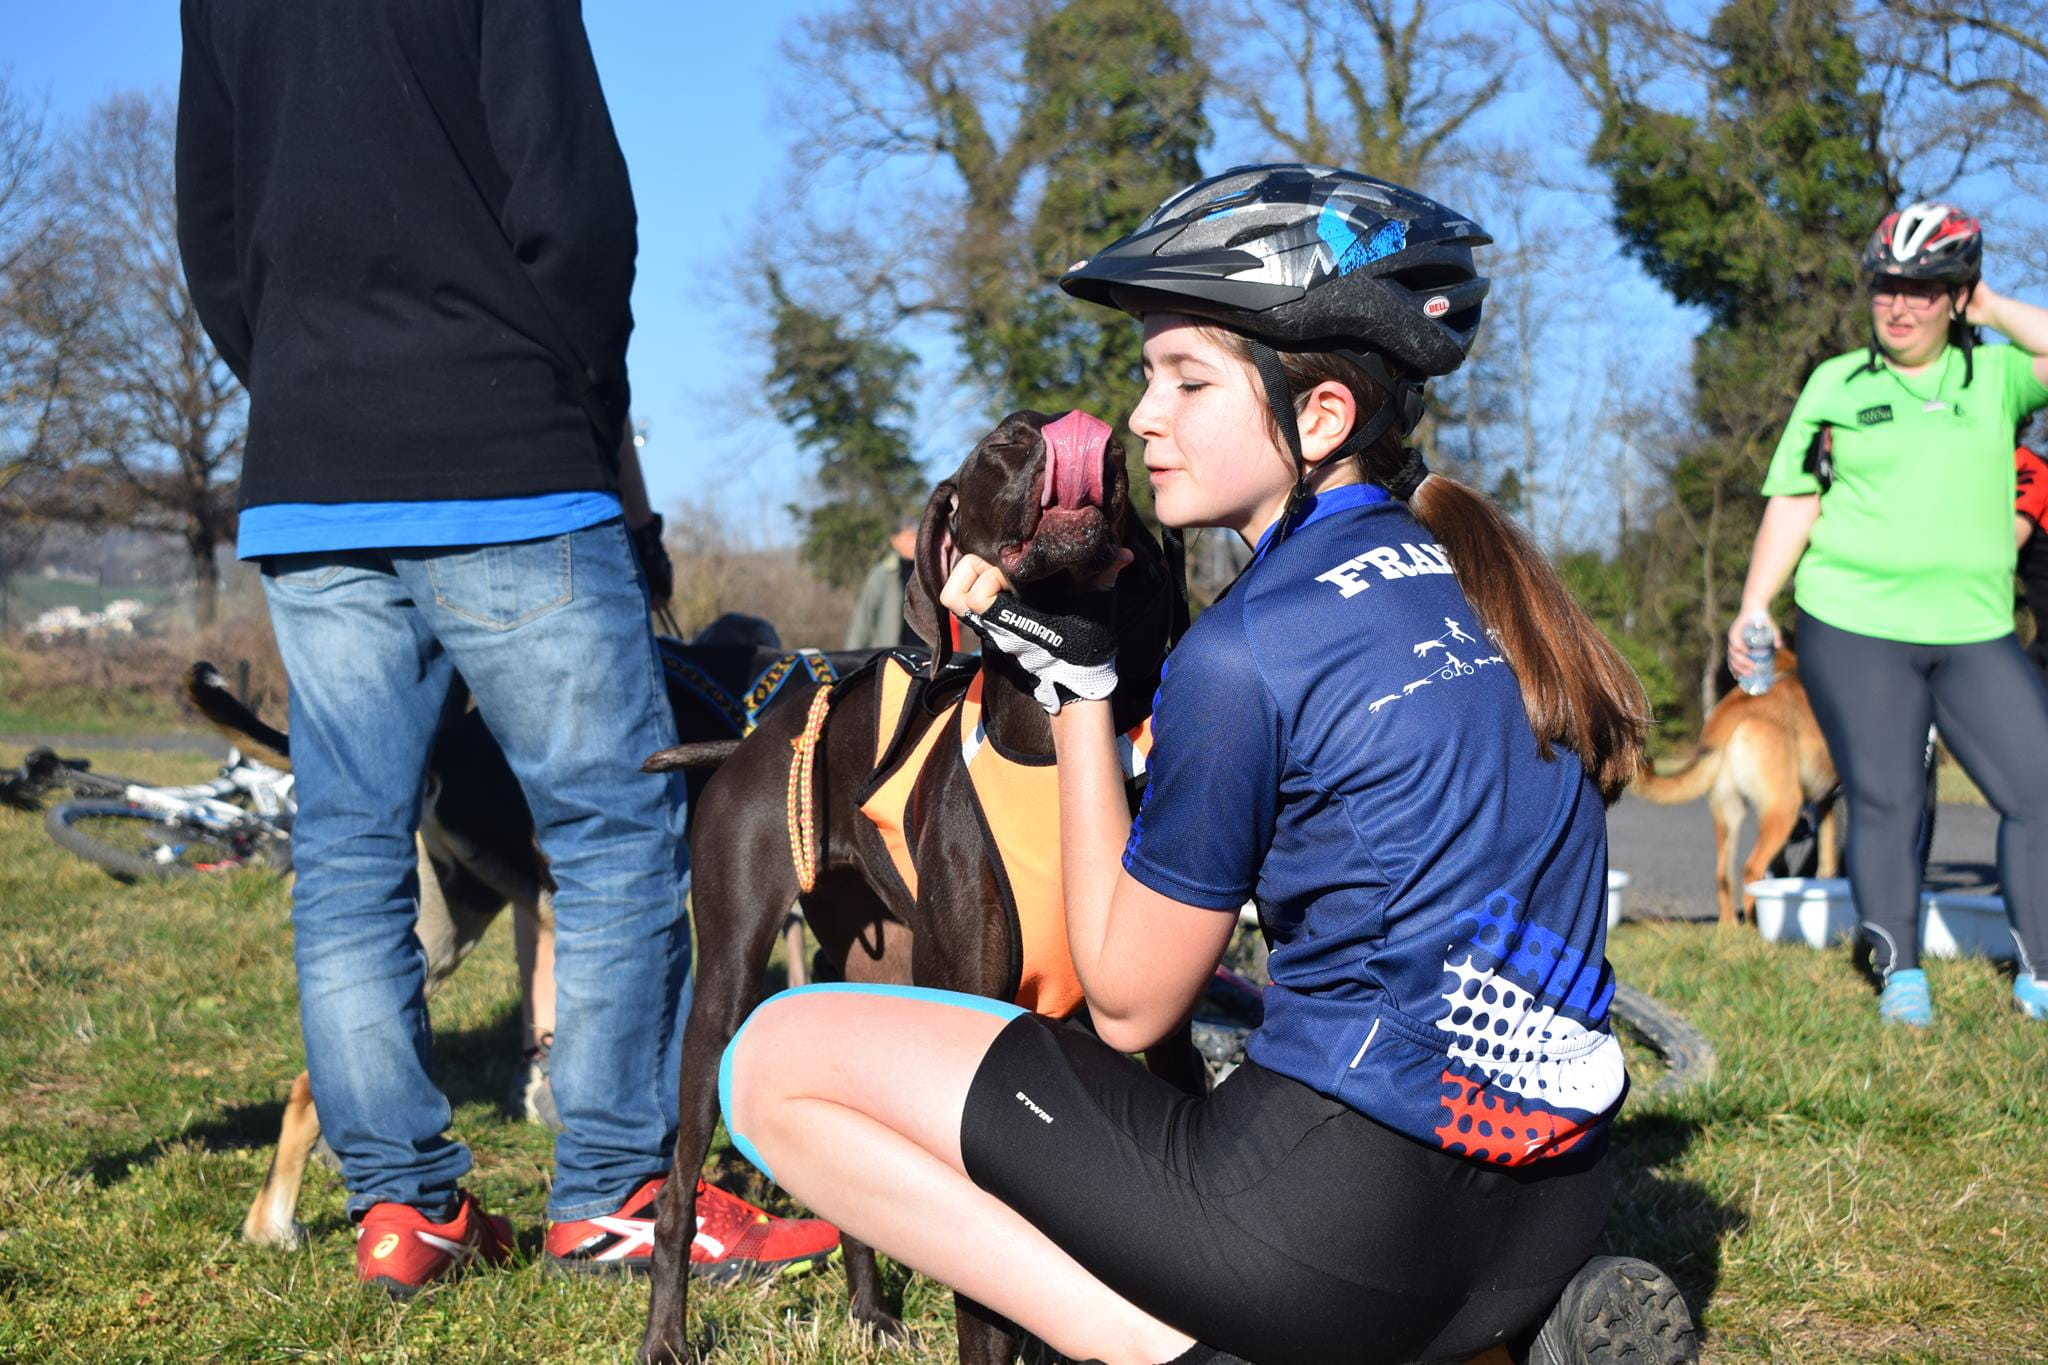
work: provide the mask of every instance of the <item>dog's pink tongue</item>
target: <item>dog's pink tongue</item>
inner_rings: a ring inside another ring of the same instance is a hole
[[[1085,411],[1073,410],[1043,428],[1041,435],[1047,446],[1048,473],[1042,491],[1042,506],[1069,509],[1102,504],[1103,495],[1102,480],[1105,448],[1112,434],[1109,426]]]

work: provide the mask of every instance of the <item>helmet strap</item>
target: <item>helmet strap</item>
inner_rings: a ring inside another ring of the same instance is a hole
[[[1331,459],[1338,459],[1348,454],[1354,456],[1359,462],[1361,474],[1365,473],[1365,456],[1371,447],[1395,422],[1403,417],[1405,405],[1399,395],[1390,394],[1379,410],[1361,426],[1355,428],[1337,450],[1332,453]]]
[[[1268,407],[1292,458],[1296,477],[1275,532],[1275,544],[1289,532],[1294,517],[1308,497],[1311,472],[1303,454],[1293,396],[1277,353],[1263,342],[1246,337],[1248,350],[1262,381]],[[1365,456],[1375,442],[1398,422],[1403,436],[1413,429],[1422,414],[1423,403],[1419,385],[1397,379],[1379,356],[1368,352],[1344,352],[1384,388],[1385,400],[1379,409],[1361,425],[1355,428],[1329,457],[1332,461],[1353,455],[1365,476]],[[1428,473],[1419,453],[1408,447],[1401,470],[1381,484],[1405,503]]]
[[[1302,450],[1292,392],[1276,351],[1260,341],[1247,337],[1247,346],[1255,368],[1259,373],[1270,413],[1291,456],[1295,479],[1271,542],[1276,545],[1287,535],[1292,521],[1308,494],[1309,471]]]
[[[1970,387],[1974,376],[1974,346],[1977,340],[1976,328],[1970,325],[1964,315],[1956,314],[1956,319],[1961,325],[1954,329],[1958,339],[1965,363],[1964,389]],[[1967,305],[1964,296],[1964,291],[1974,289],[1976,280],[1968,284],[1952,287],[1951,298],[1955,303]]]

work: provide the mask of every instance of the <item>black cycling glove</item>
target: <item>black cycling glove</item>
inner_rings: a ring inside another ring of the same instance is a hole
[[[674,566],[663,542],[664,522],[659,513],[651,514],[650,520],[629,533],[638,564],[646,584],[651,606],[659,610],[672,599],[674,590]]]
[[[1108,621],[1112,595],[1107,591],[1094,595],[1101,599],[1101,611],[1066,614],[1047,613],[1028,607],[1009,592],[999,593],[985,614],[968,614],[966,618],[988,645],[1011,657],[1037,681],[1033,697],[1051,714],[1056,714],[1065,702],[1078,699],[1097,700],[1110,696],[1116,685],[1116,639]]]

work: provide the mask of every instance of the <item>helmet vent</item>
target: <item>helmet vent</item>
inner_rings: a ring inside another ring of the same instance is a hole
[[[1472,279],[1471,272],[1445,263],[1423,263],[1393,272],[1389,277],[1409,289],[1423,293],[1451,288]]]

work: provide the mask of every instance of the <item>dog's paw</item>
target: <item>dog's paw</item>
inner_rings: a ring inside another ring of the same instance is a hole
[[[295,1219],[289,1219],[281,1224],[260,1223],[252,1218],[244,1224],[242,1235],[245,1242],[254,1245],[289,1251],[300,1249],[308,1242],[308,1230],[305,1224]]]
[[[910,1331],[900,1318],[879,1308],[862,1311],[857,1305],[850,1313],[853,1322],[875,1338],[878,1343],[889,1345],[906,1344],[910,1339]]]

